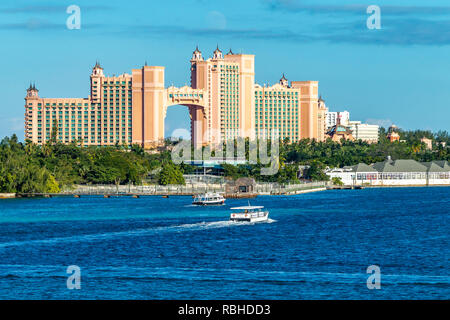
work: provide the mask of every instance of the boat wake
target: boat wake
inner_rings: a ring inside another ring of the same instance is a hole
[[[248,222],[238,222],[226,220],[222,221],[207,222],[203,222],[191,224],[185,224],[176,226],[168,227],[166,228],[182,228],[203,229],[209,229],[214,228],[231,227],[235,226],[252,225],[264,223],[269,223],[276,222],[276,220],[268,219],[267,221],[263,222],[254,223]]]
[[[95,241],[113,239],[111,238],[130,237],[145,236],[167,232],[181,232],[203,230],[231,227],[246,226],[276,222],[276,220],[268,219],[267,221],[255,223],[247,222],[235,222],[227,220],[223,221],[203,222],[188,224],[184,224],[164,226],[155,227],[143,229],[138,229],[125,231],[111,232],[63,237],[18,241],[0,243],[0,249],[5,248],[27,245],[40,245],[60,243]]]

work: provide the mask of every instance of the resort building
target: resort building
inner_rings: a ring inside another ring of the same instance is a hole
[[[370,143],[376,143],[378,142],[379,134],[379,126],[377,125],[364,124],[359,121],[349,121],[348,124],[349,129],[350,129],[355,140],[361,140]]]
[[[329,112],[328,109],[325,111],[326,123],[326,129],[328,130],[328,134],[330,137],[335,130],[336,125],[340,125],[348,128],[349,129],[354,140],[360,140],[365,141],[369,143],[377,143],[379,138],[379,126],[361,123],[361,121],[350,121],[350,114],[348,111],[338,112]],[[342,127],[340,127],[342,133],[344,131]],[[319,104],[320,107],[320,101]]]
[[[317,119],[318,141],[325,141],[326,139],[327,126],[326,125],[326,116],[328,109],[326,106],[325,101],[320,97],[318,101],[318,112]]]
[[[277,133],[281,139],[287,138],[291,141],[297,141],[303,138],[309,138],[324,141],[324,120],[317,96],[318,88],[318,81],[294,81],[290,84],[283,74],[278,84],[269,87],[265,86],[255,85],[255,132],[257,137],[269,137]]]
[[[35,143],[40,144],[50,139],[53,129],[57,131],[56,138],[60,141],[66,143],[77,140],[82,142],[86,145],[113,145],[117,143],[124,143],[129,144],[133,142],[133,119],[131,75],[126,74],[116,77],[104,77],[102,68],[97,62],[90,77],[91,91],[89,98],[40,98],[36,86],[31,84],[27,90],[25,112],[25,138]]]
[[[428,150],[432,150],[432,139],[431,139],[424,137],[421,140],[421,142],[425,144],[425,145]]]
[[[342,168],[328,169],[327,174],[332,178],[339,177],[345,185],[360,185],[383,186],[416,186],[439,185],[450,185],[450,164],[446,161],[418,162],[414,160],[396,160],[394,161],[389,158],[385,161],[376,163],[369,165],[363,163],[353,166],[349,166]]]
[[[398,127],[394,125],[393,125],[389,127],[387,136],[386,136],[388,140],[392,143],[393,142],[400,141],[400,135],[397,133]]]
[[[333,141],[335,142],[339,142],[343,139],[345,140],[354,141],[355,140],[349,128],[345,126],[337,124],[338,125],[333,126],[327,133],[327,138],[329,138]]]
[[[338,124],[338,120],[341,125],[347,126],[350,120],[350,114],[348,111],[338,112],[329,112],[327,109],[326,116],[326,126],[328,129]]]
[[[266,136],[276,136],[294,141],[306,138],[321,140],[325,139],[325,106],[318,100],[318,81],[288,81],[284,75],[278,84],[271,86],[261,86],[255,83],[255,55],[235,54],[230,50],[226,55],[217,47],[212,56],[205,60],[197,47],[190,61],[191,85],[180,88],[172,87],[165,88],[165,68],[161,66],[145,66],[132,70],[131,74],[123,74],[119,76],[105,76],[99,63],[95,64],[90,77],[91,92],[89,98],[41,98],[35,85],[29,85],[25,99],[25,138],[37,144],[42,144],[53,136],[60,141],[67,143],[75,140],[87,145],[139,144],[146,148],[152,148],[161,144],[164,139],[164,121],[168,107],[175,105],[185,105],[189,110],[191,125],[191,139],[196,147],[209,144],[218,144],[224,141],[238,137],[247,137],[251,139]]]

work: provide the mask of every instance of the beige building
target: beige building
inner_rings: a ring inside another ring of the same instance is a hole
[[[328,130],[326,137],[331,139],[332,141],[336,142],[340,142],[343,140],[342,139],[351,141],[355,141],[355,139],[352,134],[351,130],[348,127],[338,124]]]
[[[323,138],[319,132],[318,113],[318,100],[317,96],[318,88],[318,81],[298,81],[289,83],[284,74],[279,83],[272,86],[265,86],[255,85],[255,132],[258,137],[269,136],[276,132],[282,139],[287,138],[291,141],[295,142],[303,138],[313,138],[318,140]]]
[[[361,140],[370,143],[377,143],[379,138],[379,126],[377,125],[373,125],[369,124],[361,123],[361,121],[349,121],[348,124],[349,129],[352,131],[352,134],[356,141],[357,140]]]
[[[132,79],[130,75],[126,74],[116,77],[104,77],[102,68],[97,62],[90,77],[91,93],[89,98],[40,98],[36,87],[30,85],[27,91],[25,110],[25,138],[35,143],[40,144],[50,139],[53,130],[57,130],[56,138],[65,143],[77,140],[82,142],[86,145],[113,145],[117,143],[129,144],[133,142],[132,119],[132,113],[133,109],[131,91]]]
[[[391,125],[388,130],[387,139],[391,142],[401,141],[400,140],[400,135],[396,132],[398,131],[398,127],[394,125]]]
[[[421,142],[425,144],[425,145],[428,150],[432,150],[432,139],[431,139],[424,137],[421,140]]]
[[[326,135],[327,129],[327,116],[328,108],[327,108],[324,100],[323,100],[321,96],[318,101],[318,111],[317,120],[318,140],[321,141],[325,141],[327,137]]]
[[[350,118],[350,114],[348,111],[336,112],[329,112],[327,109],[326,114],[326,125],[327,129],[328,129],[334,126],[339,123],[340,124],[346,126],[349,124]]]
[[[247,137],[251,139],[272,134],[278,132],[279,137],[297,141],[303,138],[324,140],[326,109],[324,102],[318,99],[318,81],[289,81],[283,76],[279,84],[272,86],[261,86],[255,83],[255,55],[235,54],[230,50],[225,56],[218,47],[213,53],[212,57],[205,60],[198,48],[194,51],[190,61],[191,69],[191,85],[180,88],[172,87],[165,88],[165,68],[161,66],[144,66],[138,69],[133,69],[131,73],[112,77],[105,76],[98,62],[94,67],[90,77],[91,95],[87,98],[41,98],[35,86],[30,85],[27,91],[25,111],[25,138],[40,145],[51,138],[53,130],[57,130],[56,138],[65,143],[76,140],[88,145],[112,145],[118,143],[136,143],[150,149],[164,140],[164,121],[168,107],[175,105],[183,105],[188,107],[191,121],[191,138],[196,146],[215,144],[238,137]]]

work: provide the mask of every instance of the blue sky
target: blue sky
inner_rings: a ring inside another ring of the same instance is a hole
[[[31,81],[35,81],[42,97],[87,97],[89,93],[89,76],[92,67],[98,59],[108,75],[120,74],[141,66],[147,61],[149,65],[161,65],[166,67],[166,85],[182,86],[189,83],[189,60],[196,45],[209,57],[217,44],[224,50],[256,54],[256,81],[261,84],[277,82],[283,71],[290,80],[319,80],[319,91],[332,111],[349,110],[352,119],[387,125],[394,123],[405,129],[450,130],[450,4],[445,0],[411,1],[386,0],[352,1],[311,0],[239,0],[217,1],[213,0],[117,1],[76,0],[66,1],[4,1],[0,2],[0,71],[0,137],[16,133],[23,140],[23,122],[25,90]],[[190,127],[186,107],[171,107],[166,120],[166,132]],[[372,4],[380,5],[382,30],[369,30],[366,26],[367,15],[366,8]],[[71,3],[81,7],[81,30],[66,29],[67,8]]]

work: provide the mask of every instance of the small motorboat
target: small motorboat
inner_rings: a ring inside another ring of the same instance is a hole
[[[203,206],[210,205],[223,205],[225,201],[225,199],[221,194],[217,193],[208,193],[204,194],[195,196],[193,201],[192,204],[195,205],[205,205]]]
[[[230,214],[230,221],[241,222],[262,222],[268,220],[269,212],[266,210],[262,210],[265,208],[262,206],[252,206],[248,206],[236,207],[230,209],[237,211]]]

